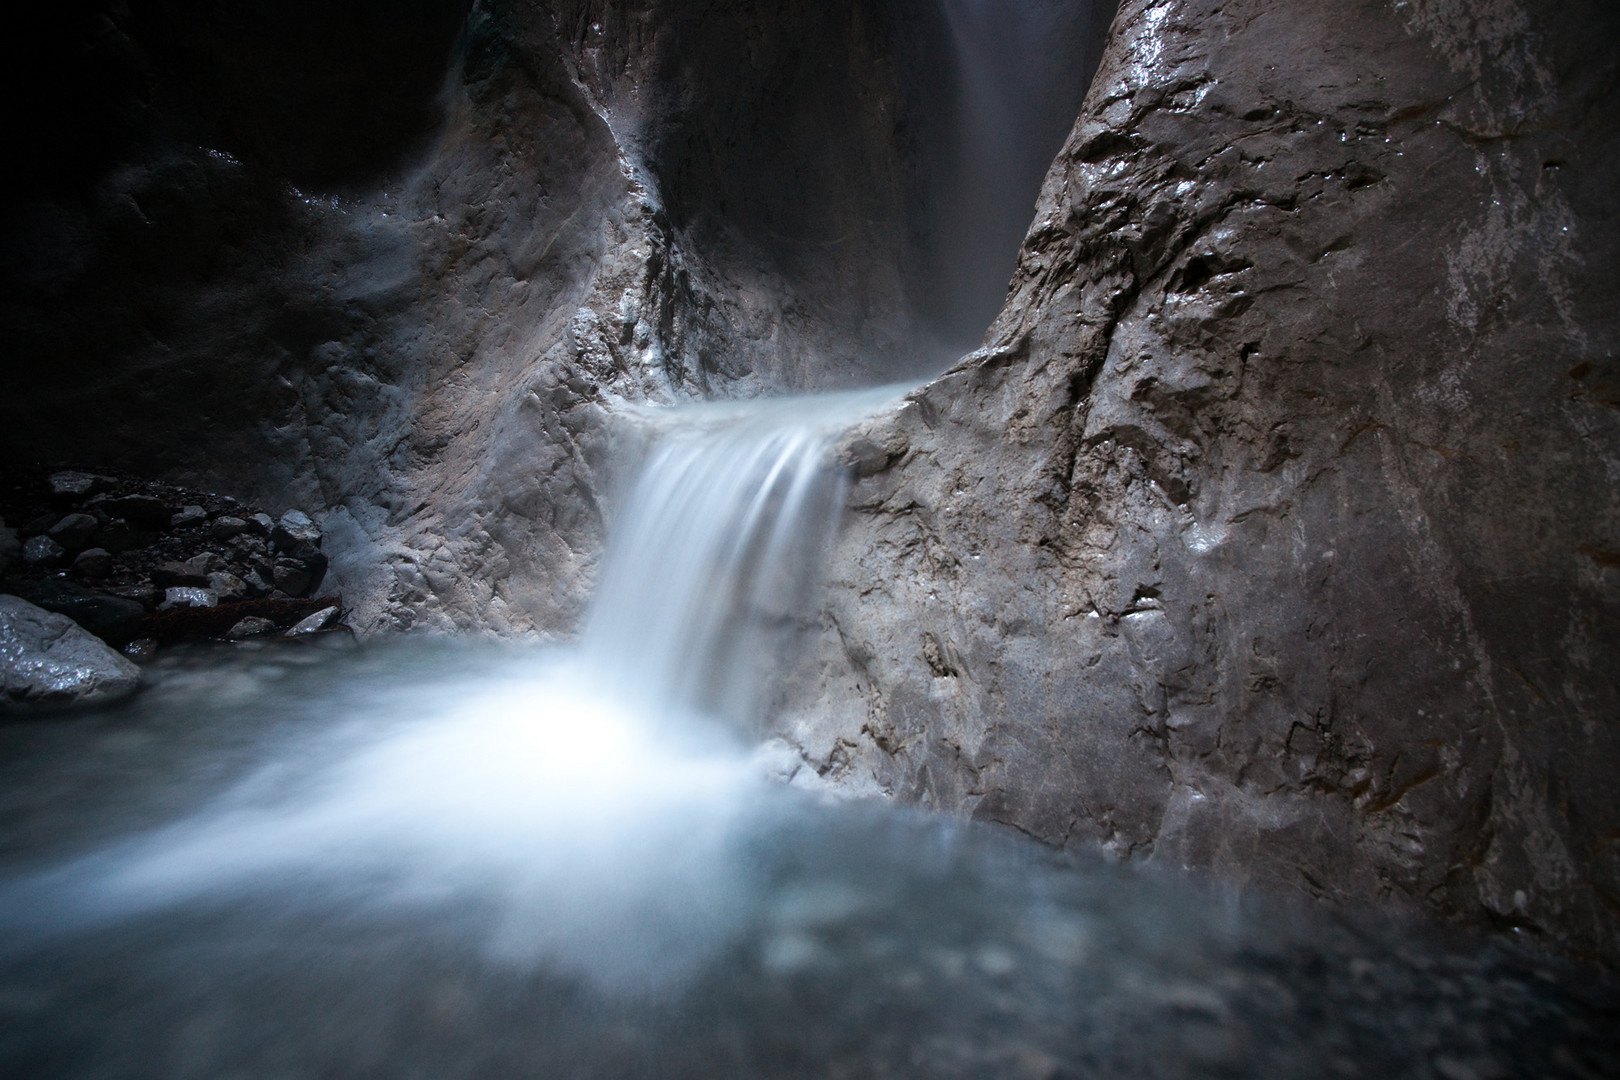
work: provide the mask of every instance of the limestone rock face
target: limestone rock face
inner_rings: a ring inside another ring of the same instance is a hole
[[[1620,948],[1620,801],[1613,796],[1620,762],[1620,411],[1614,391],[1620,342],[1620,236],[1610,186],[1620,151],[1615,10],[1602,4],[1215,0],[1129,0],[1082,115],[1047,179],[1005,309],[981,350],[850,439],[846,457],[859,478],[832,572],[818,652],[786,689],[778,727],[826,779],[1008,824],[1055,845],[1101,845],[1122,857],[1213,868],[1234,879],[1353,901],[1385,897],[1478,923],[1517,924],[1572,948],[1614,956]]]
[[[106,702],[127,695],[138,686],[140,669],[65,616],[48,612],[14,596],[0,595],[0,708],[10,708]]]

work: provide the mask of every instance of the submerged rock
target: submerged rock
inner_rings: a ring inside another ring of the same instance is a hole
[[[0,595],[0,705],[9,708],[103,702],[127,695],[139,685],[140,669],[65,616],[50,612],[12,595]]]

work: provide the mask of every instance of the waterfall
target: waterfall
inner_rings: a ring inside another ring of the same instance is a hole
[[[892,387],[852,393],[743,403],[720,403],[667,410],[655,420],[659,433],[614,530],[584,636],[583,655],[619,693],[630,695],[641,709],[700,712],[746,724],[758,713],[765,669],[791,642],[815,580],[821,552],[835,530],[844,499],[848,475],[832,461],[832,446],[855,418],[900,393]]]
[[[1000,309],[1043,177],[1071,128],[1099,59],[1116,0],[936,0],[944,23],[946,62],[917,75],[923,108],[946,118],[928,162],[933,210],[924,227],[932,242],[926,292],[933,298],[929,316],[942,343],[962,352],[975,347]]]

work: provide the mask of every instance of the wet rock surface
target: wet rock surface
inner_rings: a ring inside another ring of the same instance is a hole
[[[94,704],[118,699],[134,691],[140,682],[140,669],[66,616],[44,610],[14,596],[0,595],[0,710]]]
[[[116,648],[142,636],[167,643],[192,637],[219,636],[244,617],[269,618],[278,627],[290,627],[316,611],[332,606],[333,597],[315,596],[327,566],[320,529],[302,511],[288,510],[278,522],[232,498],[125,477],[41,468],[12,469],[0,490],[0,520],[26,520],[24,548],[44,540],[61,554],[0,567],[0,590],[65,616]],[[194,609],[194,615],[180,615],[174,609]]]
[[[905,456],[850,446],[857,482],[815,659],[787,692],[781,729],[828,779],[1008,824],[1054,845],[1100,846],[1121,858],[1214,868],[1232,880],[1341,900],[1381,897],[1484,925],[1514,925],[1570,948],[1613,957],[1620,948],[1620,804],[1614,797],[1620,714],[1620,558],[1620,414],[1597,387],[1620,345],[1615,296],[1620,246],[1608,185],[1620,153],[1613,10],[1602,5],[1155,2],[1127,2],[1083,115],[1048,177],[1006,306],[985,348],[859,436]]]

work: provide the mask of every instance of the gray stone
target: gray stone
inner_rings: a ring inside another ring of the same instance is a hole
[[[112,483],[111,478],[83,472],[70,470],[54,473],[48,479],[49,490],[54,498],[77,501],[86,499],[107,489]]]
[[[256,616],[247,616],[242,619],[232,626],[226,636],[232,640],[241,640],[266,634],[275,630],[276,626],[275,622],[267,618]]]
[[[214,572],[207,575],[208,587],[215,592],[221,602],[235,602],[247,598],[247,586],[243,580],[228,572]]]
[[[169,519],[168,524],[169,529],[178,529],[185,528],[205,522],[208,516],[206,511],[201,505],[189,505],[182,508]]]
[[[338,607],[332,606],[320,610],[308,616],[301,620],[286,632],[287,637],[296,637],[314,633],[327,629],[337,617],[340,611]]]
[[[210,535],[217,540],[230,540],[242,533],[247,528],[247,524],[242,518],[226,515],[215,519],[210,529]]]
[[[49,536],[69,552],[81,550],[87,544],[100,525],[94,516],[84,513],[73,513],[60,518],[48,531]]]
[[[159,610],[182,608],[216,607],[219,602],[219,595],[211,589],[186,586],[174,586],[166,589],[164,600],[159,605]]]
[[[266,538],[270,536],[275,526],[275,521],[267,514],[260,512],[252,515],[245,520],[248,528],[257,535]]]
[[[135,601],[100,590],[86,588],[74,582],[54,577],[14,582],[10,587],[13,593],[43,609],[67,616],[92,633],[114,643],[125,641],[136,633],[146,609]]]
[[[309,548],[318,548],[322,541],[322,530],[309,516],[298,510],[288,510],[277,522],[271,534],[271,539],[278,549],[290,552],[300,552]]]
[[[244,583],[250,591],[256,595],[268,594],[274,587],[273,583],[269,581],[255,568],[248,571],[243,577]]]
[[[66,553],[61,545],[47,535],[33,536],[23,544],[22,551],[23,561],[31,565],[50,566],[60,565]]]
[[[82,576],[92,579],[101,579],[107,577],[112,571],[114,562],[112,554],[107,550],[100,548],[90,548],[81,552],[73,561],[73,569]]]
[[[0,704],[8,708],[99,703],[114,700],[132,692],[139,685],[140,669],[64,616],[43,610],[15,596],[0,595]]]

